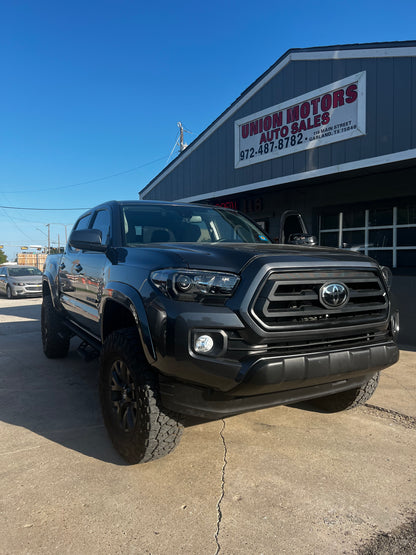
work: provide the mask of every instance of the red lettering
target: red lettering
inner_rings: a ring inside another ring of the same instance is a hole
[[[263,144],[261,143],[267,142],[266,134],[264,133],[262,133],[260,141],[260,144]]]
[[[333,95],[333,108],[337,108],[339,106],[343,106],[344,104],[344,90],[342,89],[339,90],[334,92]]]
[[[249,124],[244,124],[242,127],[242,138],[246,139],[249,135]]]
[[[307,121],[307,129],[309,130],[314,128],[314,126],[311,122],[311,118],[308,118]]]
[[[292,124],[291,129],[291,133],[293,134],[297,134],[299,131],[299,127],[297,122],[296,122]]]
[[[266,116],[263,121],[264,129],[265,131],[269,131],[271,128],[272,124],[272,120],[271,116]]]
[[[311,101],[311,103],[313,107],[313,113],[314,115],[318,113],[319,100],[321,99],[317,98]]]
[[[300,123],[299,127],[299,131],[306,131],[306,125],[305,120],[302,120]]]
[[[278,113],[273,114],[273,128],[280,127],[281,127],[282,123],[282,112],[278,112]]]
[[[330,109],[332,104],[332,98],[330,94],[326,94],[322,97],[321,102],[321,109],[324,111],[326,111]]]
[[[281,133],[280,131],[282,137],[286,137],[287,136],[289,132],[289,128],[287,126],[283,126],[281,129]]]
[[[330,116],[328,112],[326,112],[322,114],[322,119],[321,121],[322,125],[326,125],[328,124],[330,120]]]
[[[258,134],[258,120],[255,121],[251,122],[250,123],[250,136]]]
[[[304,117],[304,119],[308,117],[310,113],[310,106],[309,102],[304,102],[301,106],[300,110],[300,114],[303,119]]]
[[[286,114],[286,118],[287,124],[289,124],[295,121],[299,120],[299,106],[295,106],[295,107],[287,109]]]
[[[357,88],[357,84],[353,84],[348,87],[347,86],[346,92],[347,98],[345,99],[347,103],[351,103],[355,102],[358,96]]]
[[[319,114],[314,116],[314,127],[320,127],[321,123],[321,116]]]

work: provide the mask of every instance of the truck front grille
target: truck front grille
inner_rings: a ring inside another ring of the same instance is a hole
[[[323,270],[319,271],[272,271],[255,297],[251,306],[251,314],[255,320],[268,330],[279,331],[326,328],[331,327],[352,326],[360,324],[382,322],[388,318],[388,301],[386,292],[380,276],[376,271],[346,270]],[[349,290],[349,300],[345,305],[339,308],[327,308],[321,303],[319,292],[326,283],[343,283]]]

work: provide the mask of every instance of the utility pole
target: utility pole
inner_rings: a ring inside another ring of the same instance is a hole
[[[185,142],[184,144],[184,131],[183,126],[181,122],[178,122],[177,124],[180,130],[180,141],[179,139],[180,152],[183,152],[186,148],[188,146]]]
[[[48,249],[47,253],[50,254],[50,225],[51,225],[49,222],[48,224],[44,224],[48,227]]]

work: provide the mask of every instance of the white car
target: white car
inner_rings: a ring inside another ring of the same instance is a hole
[[[31,266],[17,266],[6,266],[0,267],[0,293],[6,295],[8,299],[21,296],[42,296],[42,273],[38,268]]]

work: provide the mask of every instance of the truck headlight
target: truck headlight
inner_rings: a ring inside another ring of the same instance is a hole
[[[171,269],[165,269],[152,272],[150,276],[151,282],[168,297],[191,301],[202,300],[205,298],[223,298],[230,297],[234,291],[239,281],[239,277],[231,273],[207,271],[203,270]]]

